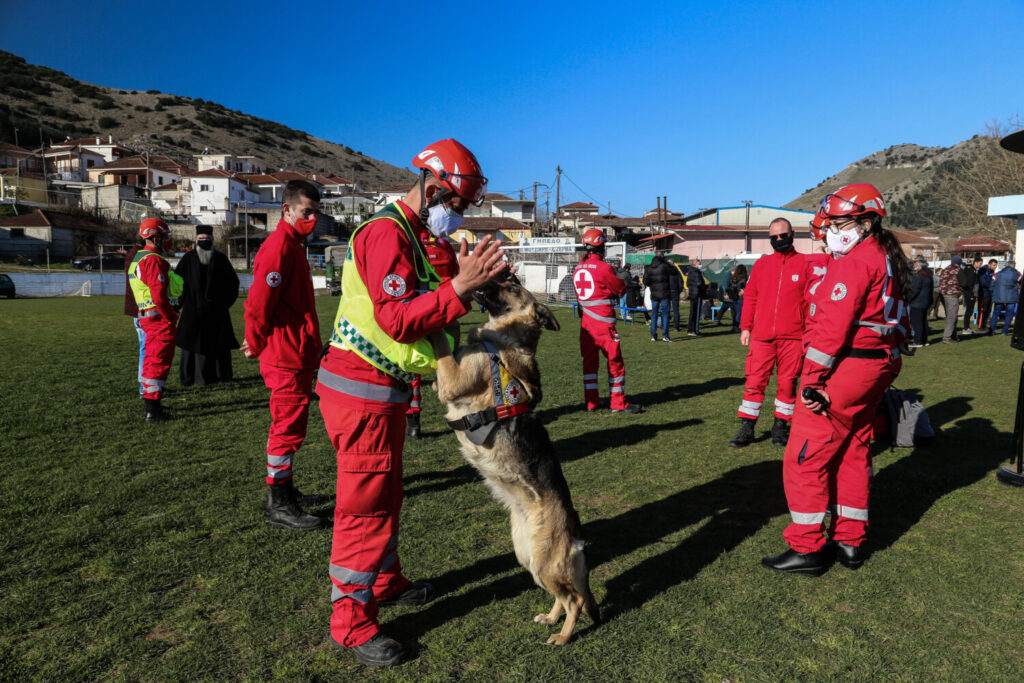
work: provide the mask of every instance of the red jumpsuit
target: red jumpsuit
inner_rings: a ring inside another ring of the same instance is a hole
[[[834,540],[859,547],[867,532],[871,467],[870,442],[874,417],[880,400],[902,366],[898,348],[908,335],[909,321],[907,308],[894,280],[886,253],[874,238],[866,238],[845,255],[828,263],[828,272],[812,298],[804,340],[805,356],[801,381],[804,387],[824,388],[832,403],[824,414],[814,413],[798,403],[783,463],[784,486],[792,521],[783,534],[786,542],[799,553],[818,551],[825,542],[825,516],[831,511],[830,532]]]
[[[446,281],[458,274],[458,263],[455,251],[449,240],[443,237],[437,237],[424,227],[420,232],[419,238],[430,263],[442,281]],[[412,394],[406,414],[416,414],[421,412],[421,387],[422,381],[419,375],[410,384]]]
[[[280,485],[291,481],[293,456],[305,439],[314,370],[322,347],[309,266],[303,244],[304,237],[291,225],[282,219],[261,247],[254,260],[252,285],[245,303],[245,336],[248,348],[259,357],[261,376],[271,393],[269,403],[271,422],[267,444],[267,462],[266,481],[268,485]]]
[[[573,273],[572,280],[581,309],[580,348],[582,357],[584,393],[587,409],[596,410],[600,404],[598,386],[599,352],[606,356],[609,379],[610,409],[621,410],[628,406],[625,396],[625,368],[620,347],[620,339],[615,327],[614,305],[625,291],[626,285],[616,274],[612,266],[604,261],[598,253],[585,256]]]
[[[773,369],[777,366],[777,393],[774,404],[774,416],[787,422],[792,420],[796,399],[797,381],[800,373],[802,358],[801,338],[803,334],[806,304],[804,298],[808,280],[808,257],[791,249],[784,252],[775,252],[762,256],[753,265],[743,297],[741,329],[751,333],[745,368],[745,387],[742,401],[737,414],[739,418],[756,420],[760,414],[766,388]]]
[[[175,349],[177,314],[171,306],[169,292],[169,262],[164,258],[145,257],[139,262],[136,273],[140,281],[150,287],[151,299],[157,307],[145,313],[158,312],[140,318],[139,324],[145,334],[144,357],[141,381],[144,399],[160,400],[163,395],[164,386],[172,364]],[[147,246],[145,250],[157,252]]]
[[[331,635],[337,643],[349,647],[363,644],[379,631],[377,602],[400,594],[410,584],[402,572],[398,554],[399,515],[402,503],[402,452],[405,436],[405,413],[410,393],[407,385],[367,363],[355,353],[330,346],[321,363],[318,379],[319,406],[337,458],[337,490],[330,565],[332,600]],[[373,301],[375,319],[383,331],[400,343],[410,343],[442,329],[466,313],[468,307],[456,296],[449,279],[434,291],[415,295],[417,281],[412,250],[416,247],[397,224],[387,219],[375,219],[359,230],[354,237],[355,266]],[[415,232],[423,228],[419,217],[401,202],[396,202]]]

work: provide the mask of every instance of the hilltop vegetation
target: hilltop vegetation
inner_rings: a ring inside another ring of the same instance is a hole
[[[899,229],[931,231],[949,239],[980,232],[1014,243],[1015,222],[987,216],[987,197],[1024,193],[1024,156],[1007,152],[997,145],[999,138],[1007,132],[992,126],[991,134],[975,136],[950,147],[924,147],[913,144],[896,145],[872,154],[851,164],[837,174],[825,179],[784,206],[788,208],[815,210],[823,196],[849,183],[869,182],[875,185],[887,199],[890,225]]]
[[[109,136],[133,149],[168,155],[192,166],[192,156],[207,147],[216,153],[253,154],[265,160],[269,167],[311,172],[335,172],[366,187],[382,187],[413,181],[413,175],[404,169],[373,159],[344,144],[329,142],[273,121],[261,119],[204,99],[162,93],[157,90],[121,90],[85,83],[53,69],[29,64],[22,58],[0,50],[0,141],[31,147],[95,135]]]

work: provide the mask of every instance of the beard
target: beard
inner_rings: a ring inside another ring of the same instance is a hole
[[[212,249],[205,249],[197,246],[195,250],[200,264],[204,266],[209,266],[212,261],[214,250]]]

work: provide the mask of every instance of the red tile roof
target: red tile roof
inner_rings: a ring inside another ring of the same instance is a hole
[[[168,190],[175,190],[179,188],[180,183],[169,183],[163,185],[151,188],[153,191]]]
[[[285,183],[270,175],[264,174],[239,174],[238,177],[252,184],[259,185],[281,185]]]
[[[287,183],[288,181],[295,180],[309,180],[311,179],[304,174],[292,171],[285,171],[269,174],[270,175],[279,181]],[[318,181],[310,181],[314,183]]]
[[[201,171],[190,172],[186,174],[189,177],[223,177],[230,178],[235,176],[235,174],[221,169],[212,168]],[[244,179],[240,176],[239,177],[244,183]]]
[[[95,223],[76,216],[53,211],[37,209],[31,213],[0,219],[0,227],[52,227],[91,232],[108,232],[107,228],[101,224]]]
[[[510,201],[513,199],[506,195],[498,193],[486,193],[485,196],[485,201]]]
[[[600,208],[595,205],[590,203],[580,202],[575,202],[569,204],[561,205],[560,210],[564,210],[568,209],[573,210],[594,209],[596,210]]]
[[[980,233],[977,233],[958,240],[953,245],[953,251],[986,251],[1001,252],[1010,251],[1012,248],[1009,243]]]
[[[147,166],[147,159],[142,155],[136,155],[111,162],[101,167],[101,173],[135,170],[145,170]],[[152,170],[162,170],[181,175],[191,175],[191,170],[168,157],[161,155],[151,155],[148,161],[148,167]]]
[[[0,142],[0,149],[6,152],[18,154],[23,155],[33,155],[33,151],[8,143]]]
[[[941,237],[931,233],[920,231],[908,231],[890,230],[900,243],[912,243],[916,244],[929,243],[933,243],[938,246],[941,246]]]

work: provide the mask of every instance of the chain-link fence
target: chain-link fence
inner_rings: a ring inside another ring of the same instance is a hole
[[[571,279],[573,271],[583,257],[583,245],[569,241],[548,243],[504,247],[507,259],[516,269],[516,274],[521,283],[540,300],[553,305],[569,305],[578,301]],[[624,242],[606,243],[605,261],[617,268],[622,265],[627,248],[633,250]]]

